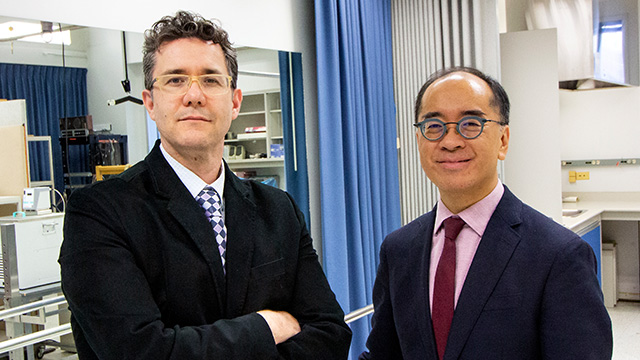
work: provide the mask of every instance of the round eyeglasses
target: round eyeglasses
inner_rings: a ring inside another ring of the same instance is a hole
[[[232,78],[226,75],[218,74],[191,75],[181,74],[169,74],[156,77],[151,84],[151,87],[156,86],[163,91],[171,94],[180,95],[186,94],[190,88],[194,80],[198,82],[201,90],[207,95],[211,96],[226,93],[230,87]]]
[[[475,116],[465,116],[457,122],[444,122],[435,118],[428,118],[418,123],[412,124],[417,128],[419,128],[422,134],[427,140],[436,141],[442,138],[447,131],[447,125],[455,123],[457,132],[463,137],[467,139],[474,139],[481,135],[486,122],[494,122],[504,126],[502,122],[482,118]]]

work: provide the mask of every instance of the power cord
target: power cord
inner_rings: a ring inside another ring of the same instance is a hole
[[[60,210],[57,205],[54,204],[55,210],[56,208],[57,212],[64,212],[66,209],[66,204],[65,199],[61,192],[54,188],[52,190],[60,196],[63,206],[62,211],[60,211]],[[55,204],[55,196],[54,198],[54,202]]]

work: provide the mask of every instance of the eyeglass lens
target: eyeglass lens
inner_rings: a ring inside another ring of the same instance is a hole
[[[199,84],[203,92],[209,95],[215,95],[223,93],[229,88],[229,79],[226,75],[210,74],[195,76],[177,74],[173,75],[158,76],[157,82],[164,91],[174,94],[185,94],[189,89],[193,80],[196,80]]]
[[[483,127],[483,123],[475,118],[466,118],[461,120],[457,124],[457,128],[460,134],[464,137],[470,139],[478,137],[482,131]],[[446,125],[442,122],[438,120],[431,120],[426,122],[421,126],[423,134],[427,139],[436,140],[443,136],[446,130]]]

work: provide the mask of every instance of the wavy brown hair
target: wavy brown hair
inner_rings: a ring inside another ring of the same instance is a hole
[[[186,38],[196,38],[205,41],[209,41],[220,45],[224,54],[228,73],[232,78],[231,87],[236,90],[238,73],[237,56],[236,50],[232,45],[228,38],[228,34],[220,25],[197,14],[185,11],[179,11],[173,16],[166,16],[154,23],[152,27],[145,31],[145,38],[143,46],[143,65],[145,88],[151,90],[153,79],[153,72],[156,62],[156,55],[159,48],[165,43],[179,39]]]

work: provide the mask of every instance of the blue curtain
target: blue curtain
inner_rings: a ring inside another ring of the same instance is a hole
[[[285,168],[286,190],[292,196],[303,213],[308,227],[310,227],[308,178],[306,148],[303,87],[302,66],[302,55],[299,53],[279,52],[280,93],[281,101],[284,151],[285,155]],[[292,100],[294,105],[292,111]]]
[[[400,226],[400,207],[392,58],[390,1],[342,0],[315,0],[318,89],[319,156],[321,176],[321,199],[324,269],[338,300],[347,313],[371,303],[371,293],[379,261],[378,254],[381,243],[387,234]],[[370,328],[370,321],[362,319],[350,324],[354,334],[350,356],[354,359],[363,351]]]
[[[43,66],[0,63],[0,97],[8,100],[25,99],[27,111],[27,128],[30,135],[43,136],[51,136],[52,152],[54,167],[55,186],[62,194],[64,190],[64,183],[62,167],[62,157],[59,139],[60,134],[59,119],[65,117],[83,116],[88,114],[87,87],[86,77],[87,69],[49,66]],[[43,146],[39,146],[30,149],[31,180],[49,180],[48,155]]]

